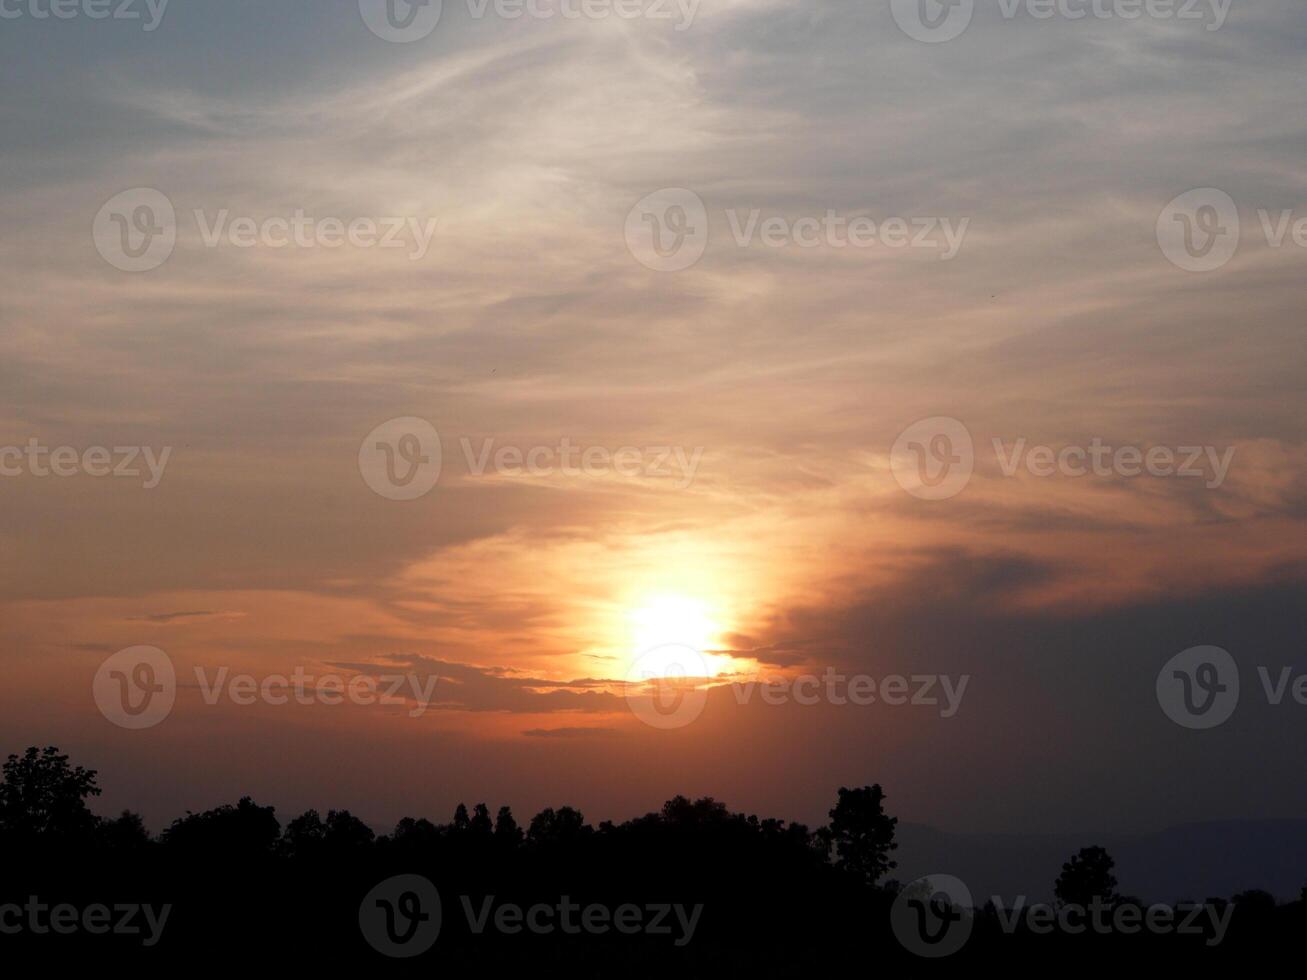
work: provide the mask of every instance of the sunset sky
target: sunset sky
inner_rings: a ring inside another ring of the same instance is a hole
[[[635,817],[675,794],[718,796],[735,809],[820,823],[841,785],[884,784],[893,814],[946,829],[1135,831],[1191,820],[1302,815],[1307,705],[1267,703],[1256,669],[1307,671],[1307,435],[1303,298],[1307,243],[1270,244],[1258,211],[1307,219],[1307,19],[1298,0],[1235,0],[1221,24],[1208,21],[1010,17],[983,1],[964,34],[943,44],[913,39],[879,0],[701,0],[691,18],[505,18],[450,0],[428,37],[392,44],[368,28],[357,0],[236,4],[173,0],[153,31],[134,21],[31,17],[0,20],[0,446],[172,448],[161,479],[17,474],[0,477],[0,754],[53,743],[102,775],[98,810],[139,809],[151,826],[249,794],[281,814],[345,806],[384,830],[405,814],[447,819],[459,801],[512,805],[519,815],[571,803],[593,821]],[[434,706],[206,703],[195,668],[213,673],[435,676]],[[818,674],[970,677],[956,714],[925,705],[742,702],[730,682]],[[1157,703],[1158,670],[1197,645],[1224,647],[1240,665],[1243,699],[1230,722],[1202,733],[1172,723]],[[622,684],[643,652],[668,643],[702,649],[711,668],[702,716],[670,731],[641,723]],[[106,720],[91,692],[106,657],[139,644],[162,649],[177,667],[176,705],[161,725],[133,731]],[[1193,188],[1219,188],[1236,202],[1243,227],[1237,255],[1211,272],[1185,272],[1159,246],[1159,214]],[[1026,447],[1203,447],[1203,477],[1005,473],[1005,459],[1021,439]],[[176,249],[157,269],[125,273],[97,250],[96,217],[114,196],[139,187],[161,191],[176,209]],[[395,500],[369,486],[359,460],[380,425],[426,419],[441,438],[439,483],[417,500]],[[905,490],[893,447],[913,424],[957,419],[974,441],[974,475],[956,495],[934,501]],[[401,248],[209,243],[215,220],[292,218],[404,220]],[[678,272],[641,260],[639,203],[670,188],[694,192],[707,213],[703,258]],[[737,238],[755,210],[758,222],[872,218],[881,235],[868,246]],[[550,451],[539,471],[477,463],[485,448]],[[933,222],[933,245],[892,244],[892,218]],[[580,473],[555,465],[563,442],[599,461]],[[945,228],[966,234],[945,258]]]

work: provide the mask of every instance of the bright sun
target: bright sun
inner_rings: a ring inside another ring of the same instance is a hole
[[[644,666],[653,667],[656,674],[674,674],[678,666],[684,668],[676,651],[677,647],[688,647],[701,654],[709,676],[715,676],[728,667],[731,658],[710,653],[721,645],[724,628],[715,618],[706,602],[679,595],[659,595],[648,597],[629,613],[632,655],[641,659]],[[659,650],[666,650],[668,657],[677,662],[658,666],[649,657],[657,658]]]

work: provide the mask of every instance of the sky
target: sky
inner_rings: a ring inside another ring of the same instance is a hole
[[[100,811],[140,810],[151,826],[249,794],[283,814],[345,806],[384,829],[405,814],[447,819],[458,802],[581,808],[591,820],[632,818],[679,793],[816,825],[844,785],[884,784],[893,814],[948,830],[1133,832],[1200,820],[1299,816],[1303,809],[1307,477],[1302,290],[1307,244],[1307,138],[1301,70],[1307,23],[1295,0],[1139,5],[744,0],[539,4],[446,0],[434,10],[356,1],[130,4],[139,17],[93,18],[94,0],[48,17],[49,0],[3,0],[0,15],[0,606],[0,750],[55,743],[101,774]],[[165,713],[136,728],[104,692],[172,672]],[[404,679],[385,705],[323,695],[322,677]],[[648,710],[659,673],[681,674],[693,716]],[[1237,706],[1176,720],[1184,683]],[[300,700],[267,695],[297,671],[313,679]],[[260,694],[231,696],[235,676],[249,676]],[[839,694],[856,676],[874,701]]]

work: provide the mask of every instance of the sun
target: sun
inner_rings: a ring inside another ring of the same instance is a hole
[[[717,643],[721,630],[719,624],[714,621],[705,602],[687,597],[672,595],[661,595],[647,598],[630,613],[633,644],[637,652],[667,645],[683,645],[705,652]]]
[[[720,649],[726,629],[708,603],[700,599],[674,594],[659,594],[645,597],[628,612],[631,657],[639,662],[642,670],[650,670],[658,676],[697,674],[714,677],[729,669],[732,658],[712,651]],[[686,648],[700,656],[686,657]]]

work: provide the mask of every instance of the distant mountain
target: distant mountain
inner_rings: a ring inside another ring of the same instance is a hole
[[[1105,834],[1029,835],[950,834],[927,826],[900,823],[897,834],[899,866],[893,876],[905,882],[925,874],[951,874],[966,882],[978,904],[996,894],[1009,901],[1024,894],[1028,901],[1049,901],[1062,864],[1081,847],[1101,844],[1116,858],[1119,892],[1148,901],[1171,902],[1228,896],[1254,888],[1268,891],[1283,900],[1296,899],[1307,882],[1307,820],[1261,820],[1186,824],[1155,833],[1133,836]]]

